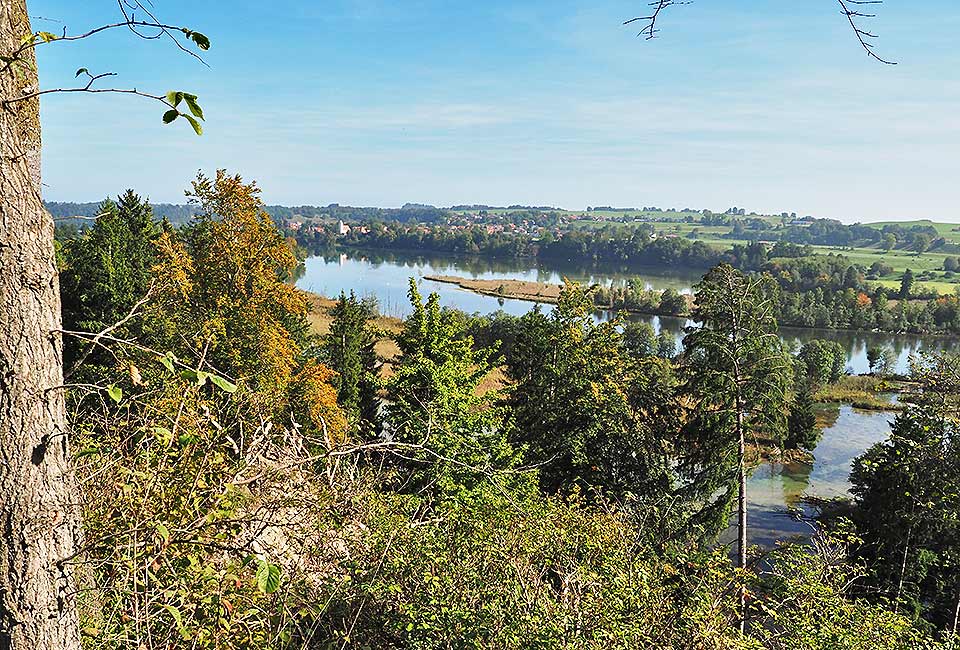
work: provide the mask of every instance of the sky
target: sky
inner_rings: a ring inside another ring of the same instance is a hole
[[[184,121],[162,125],[162,104],[123,95],[53,94],[43,97],[45,199],[58,201],[96,201],[131,188],[155,202],[184,203],[184,191],[198,172],[225,168],[257,182],[270,204],[396,206],[411,202],[435,204],[548,205],[577,209],[598,205],[708,208],[718,212],[736,206],[763,213],[796,212],[851,222],[924,218],[960,222],[960,54],[956,45],[960,8],[957,0],[888,0],[869,23],[879,52],[899,65],[885,66],[865,57],[834,0],[701,0],[664,11],[657,39],[645,41],[621,21],[645,13],[645,0],[232,0],[153,0],[162,21],[202,31],[213,43],[202,64],[165,40],[141,40],[124,30],[112,30],[82,41],[38,47],[42,88],[74,87],[77,68],[118,73],[104,87],[131,88],[158,94],[180,89],[197,94],[206,114],[205,134],[198,138]],[[73,34],[119,19],[115,0],[29,0],[34,29]]]

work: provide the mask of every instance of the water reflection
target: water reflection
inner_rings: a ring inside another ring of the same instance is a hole
[[[413,277],[423,282],[423,291],[440,293],[442,305],[469,312],[491,313],[500,309],[513,315],[521,315],[533,308],[533,303],[478,295],[451,285],[423,280],[424,275],[453,275],[475,279],[511,279],[558,284],[566,278],[586,284],[623,285],[633,279],[639,279],[649,289],[662,290],[668,288],[688,292],[700,275],[657,274],[648,271],[632,273],[625,270],[599,271],[594,267],[572,264],[548,265],[532,260],[500,260],[466,256],[462,257],[392,253],[375,253],[350,251],[307,258],[297,276],[297,287],[329,296],[336,296],[342,291],[355,291],[359,296],[377,298],[383,314],[402,318],[410,312],[407,298],[408,278]]]
[[[599,270],[593,266],[571,263],[551,265],[534,260],[499,260],[468,256],[464,257],[387,252],[383,253],[348,251],[308,258],[303,265],[296,284],[301,288],[329,296],[352,290],[362,297],[375,296],[383,313],[401,318],[409,313],[407,295],[409,277],[420,278],[423,292],[439,292],[443,305],[469,312],[489,313],[500,310],[513,315],[521,315],[533,308],[530,302],[479,295],[452,285],[423,280],[424,275],[453,275],[478,279],[513,279],[560,284],[565,278],[589,284],[623,284],[637,278],[649,288],[659,290],[670,288],[687,293],[699,279],[699,274],[674,271],[656,273],[646,270],[630,272],[626,269]],[[803,342],[818,338],[836,340],[847,350],[849,371],[858,374],[869,372],[866,351],[871,346],[891,347],[897,356],[896,372],[909,372],[909,357],[922,349],[942,349],[948,339],[877,333],[797,328],[781,328],[781,334],[791,349],[798,349]],[[693,324],[687,319],[651,316],[631,315],[626,318],[649,321],[658,334],[662,329],[674,334],[679,344],[685,328]],[[599,312],[598,318],[613,318],[610,312]]]
[[[814,464],[798,463],[765,463],[756,469],[750,478],[748,487],[749,499],[748,516],[750,543],[771,546],[778,540],[797,535],[809,535],[810,529],[806,524],[794,520],[788,513],[788,508],[798,507],[810,514],[810,508],[802,503],[802,497],[835,498],[849,495],[849,477],[854,459],[875,444],[883,441],[889,436],[890,424],[895,416],[891,413],[861,411],[848,406],[841,406],[835,422],[824,429],[822,438],[816,450]]]

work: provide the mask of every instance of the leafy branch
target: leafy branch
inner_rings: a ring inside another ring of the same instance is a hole
[[[119,28],[127,28],[141,39],[156,40],[165,36],[170,38],[179,49],[207,65],[201,56],[184,45],[178,38],[180,34],[202,51],[208,51],[211,45],[210,39],[203,33],[184,27],[163,23],[139,0],[116,0],[124,20],[94,28],[79,34],[69,35],[65,26],[60,35],[47,31],[39,31],[25,35],[21,40],[19,47],[8,55],[0,55],[0,60],[3,64],[0,74],[9,74],[15,65],[25,63],[25,55],[41,45],[59,42],[80,41],[101,33]],[[88,68],[82,67],[77,70],[75,77],[86,76],[86,84],[74,87],[62,87],[26,92],[16,97],[3,99],[0,103],[4,108],[48,94],[61,93],[122,94],[138,96],[160,102],[167,107],[162,117],[164,124],[169,124],[181,117],[188,121],[197,135],[202,135],[203,130],[200,122],[204,120],[204,115],[195,95],[181,91],[169,91],[164,96],[143,92],[135,88],[99,88],[94,85],[103,79],[117,76],[116,72],[91,73]],[[145,15],[148,19],[138,18],[137,11]],[[186,111],[180,111],[180,104],[185,104]],[[144,30],[156,30],[149,33]]]

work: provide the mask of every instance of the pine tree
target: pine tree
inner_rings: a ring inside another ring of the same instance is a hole
[[[338,375],[335,383],[337,388],[339,401],[355,428],[364,436],[379,435],[381,428],[379,413],[378,378],[380,365],[374,348],[377,338],[370,324],[374,313],[351,291],[349,296],[342,292],[335,307],[331,311],[333,318],[329,334],[324,338],[323,348],[330,366]]]
[[[906,300],[910,298],[912,294],[915,280],[914,275],[911,269],[906,269],[902,277],[899,293],[899,298],[902,300]]]
[[[876,445],[855,461],[851,479],[854,502],[853,518],[864,541],[859,553],[873,571],[867,593],[877,593],[906,613],[922,619],[947,634],[960,632],[960,522],[957,515],[960,510],[960,356],[954,353],[942,353],[923,358],[914,364],[913,375],[918,382],[905,410],[896,417],[889,440]]]
[[[100,215],[86,236],[69,242],[64,251],[65,267],[61,274],[64,325],[66,330],[98,333],[125,318],[139,301],[144,299],[151,285],[151,269],[157,261],[156,241],[161,229],[154,219],[148,202],[129,190],[115,202],[108,199],[100,205]],[[68,337],[65,342],[66,368],[70,368],[85,346],[76,338]],[[135,337],[140,332],[135,321],[111,333],[115,336]],[[95,363],[106,358],[101,351],[94,350],[87,362]]]
[[[816,418],[813,408],[814,404],[812,392],[808,381],[800,381],[798,388],[789,412],[787,427],[787,437],[784,445],[790,449],[803,449],[810,450],[814,449],[818,441],[819,433],[816,427]]]

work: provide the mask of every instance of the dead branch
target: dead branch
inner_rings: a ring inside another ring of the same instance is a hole
[[[876,34],[862,27],[862,19],[876,18],[876,14],[863,11],[857,7],[883,4],[883,0],[837,0],[843,14],[848,22],[850,27],[862,48],[869,57],[881,63],[888,65],[896,65],[896,62],[885,58],[878,55],[871,40],[878,38]],[[677,5],[691,4],[693,0],[654,0],[648,4],[653,9],[649,15],[637,17],[624,21],[623,25],[628,25],[636,23],[644,23],[642,28],[636,36],[649,40],[655,38],[659,30],[657,22],[662,12],[668,8]]]

